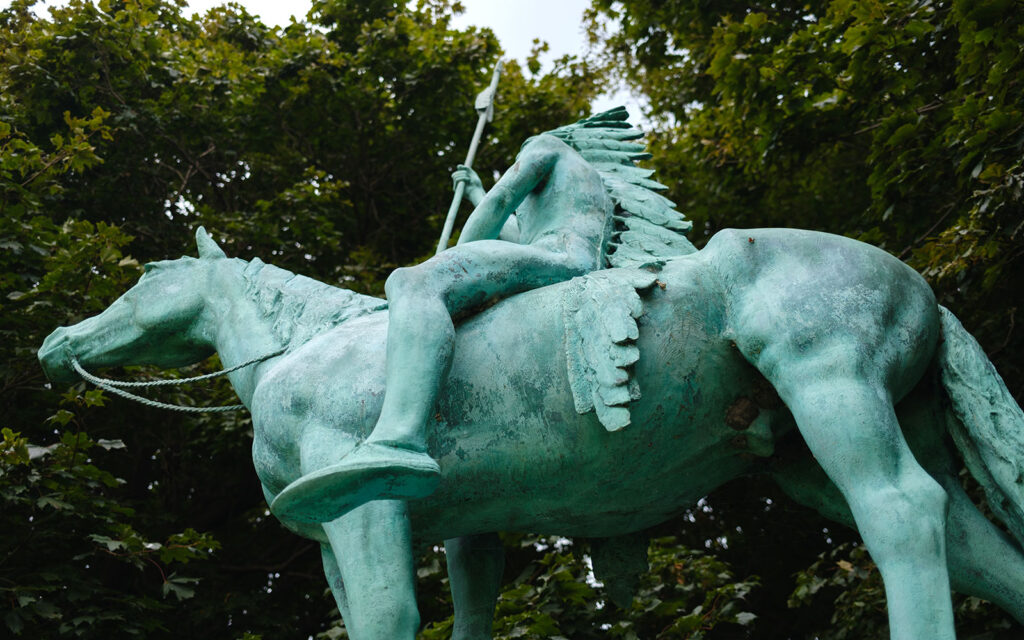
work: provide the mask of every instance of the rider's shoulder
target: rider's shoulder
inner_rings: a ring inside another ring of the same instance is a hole
[[[567,150],[572,150],[572,147],[556,136],[547,133],[543,133],[530,137],[523,146],[523,152],[529,153],[548,152],[555,152]]]

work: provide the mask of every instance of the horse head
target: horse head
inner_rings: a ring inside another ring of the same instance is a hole
[[[100,314],[71,326],[58,328],[46,338],[38,353],[38,357],[49,379],[56,384],[71,384],[79,379],[70,364],[73,355],[84,366],[100,367],[127,364],[151,364],[163,367],[183,366],[204,359],[213,353],[209,324],[203,317],[207,308],[205,295],[210,279],[211,267],[227,255],[201,226],[195,234],[200,258],[188,257],[149,263],[138,283]]]

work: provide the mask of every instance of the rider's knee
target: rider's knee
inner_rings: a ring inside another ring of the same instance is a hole
[[[412,292],[423,291],[425,285],[429,284],[430,278],[420,264],[419,266],[397,268],[393,271],[387,279],[385,283],[385,293],[389,300],[398,295],[402,295],[408,292]]]

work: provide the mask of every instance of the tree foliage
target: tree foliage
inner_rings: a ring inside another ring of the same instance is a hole
[[[594,575],[585,541],[572,542],[565,538],[507,535],[505,541],[514,562],[516,575],[507,582],[499,596],[494,633],[495,640],[511,640],[517,638],[547,638],[580,640],[611,638],[622,640],[704,638],[716,629],[739,633],[757,617],[745,609],[745,598],[757,585],[756,578],[737,579],[726,564],[705,553],[687,548],[670,536],[652,540],[649,553],[650,571],[640,577],[635,599],[628,608],[620,608],[612,604]],[[428,627],[422,635],[424,640],[439,640],[450,637],[453,621],[451,617]]]

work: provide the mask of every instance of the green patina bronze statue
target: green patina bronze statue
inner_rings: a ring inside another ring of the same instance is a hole
[[[625,254],[608,253],[609,243],[623,237],[615,231],[616,207],[610,193],[639,204],[648,200],[666,228],[656,227],[670,240],[655,247],[656,257],[644,252],[642,263],[694,251],[687,239],[672,232],[687,229],[680,216],[644,186],[662,187],[646,178],[652,173],[632,166],[644,147],[634,142],[642,133],[626,124],[626,109],[616,109],[526,140],[514,164],[486,194],[475,171],[460,165],[454,180],[467,183],[466,195],[475,207],[454,247],[415,267],[396,269],[387,280],[388,316],[385,393],[381,412],[372,434],[339,462],[305,477],[276,498],[275,508],[282,512],[317,510],[309,516],[343,513],[373,498],[419,499],[432,492],[440,478],[440,467],[427,452],[426,431],[437,401],[439,386],[451,364],[456,332],[453,319],[510,295],[569,280],[602,268],[606,255],[616,264],[625,265]]]
[[[497,531],[530,531],[591,538],[595,571],[617,602],[629,600],[628,577],[645,568],[632,559],[644,530],[671,518],[726,481],[744,474],[767,472],[795,499],[859,530],[885,581],[893,639],[955,639],[950,588],[993,601],[1024,623],[1024,416],[976,342],[935,298],[921,276],[882,250],[842,237],[800,230],[723,230],[698,252],[684,237],[689,225],[660,194],[650,172],[633,165],[645,153],[623,110],[614,110],[527,140],[515,165],[485,194],[476,174],[463,166],[454,175],[476,207],[456,246],[416,267],[398,270],[387,280],[388,302],[329,286],[255,260],[229,259],[204,229],[196,232],[199,256],[149,264],[140,282],[101,315],[53,332],[38,355],[54,383],[74,383],[88,369],[126,364],[187,365],[217,352],[226,368],[257,361],[227,374],[254,421],[254,465],[273,513],[291,530],[321,543],[325,572],[351,637],[357,640],[413,639],[419,624],[414,589],[414,545],[445,540],[456,614],[454,639],[489,638],[503,563]],[[1012,538],[984,518],[962,491],[945,436],[949,433]],[[811,453],[773,456],[777,442],[803,438]]]

